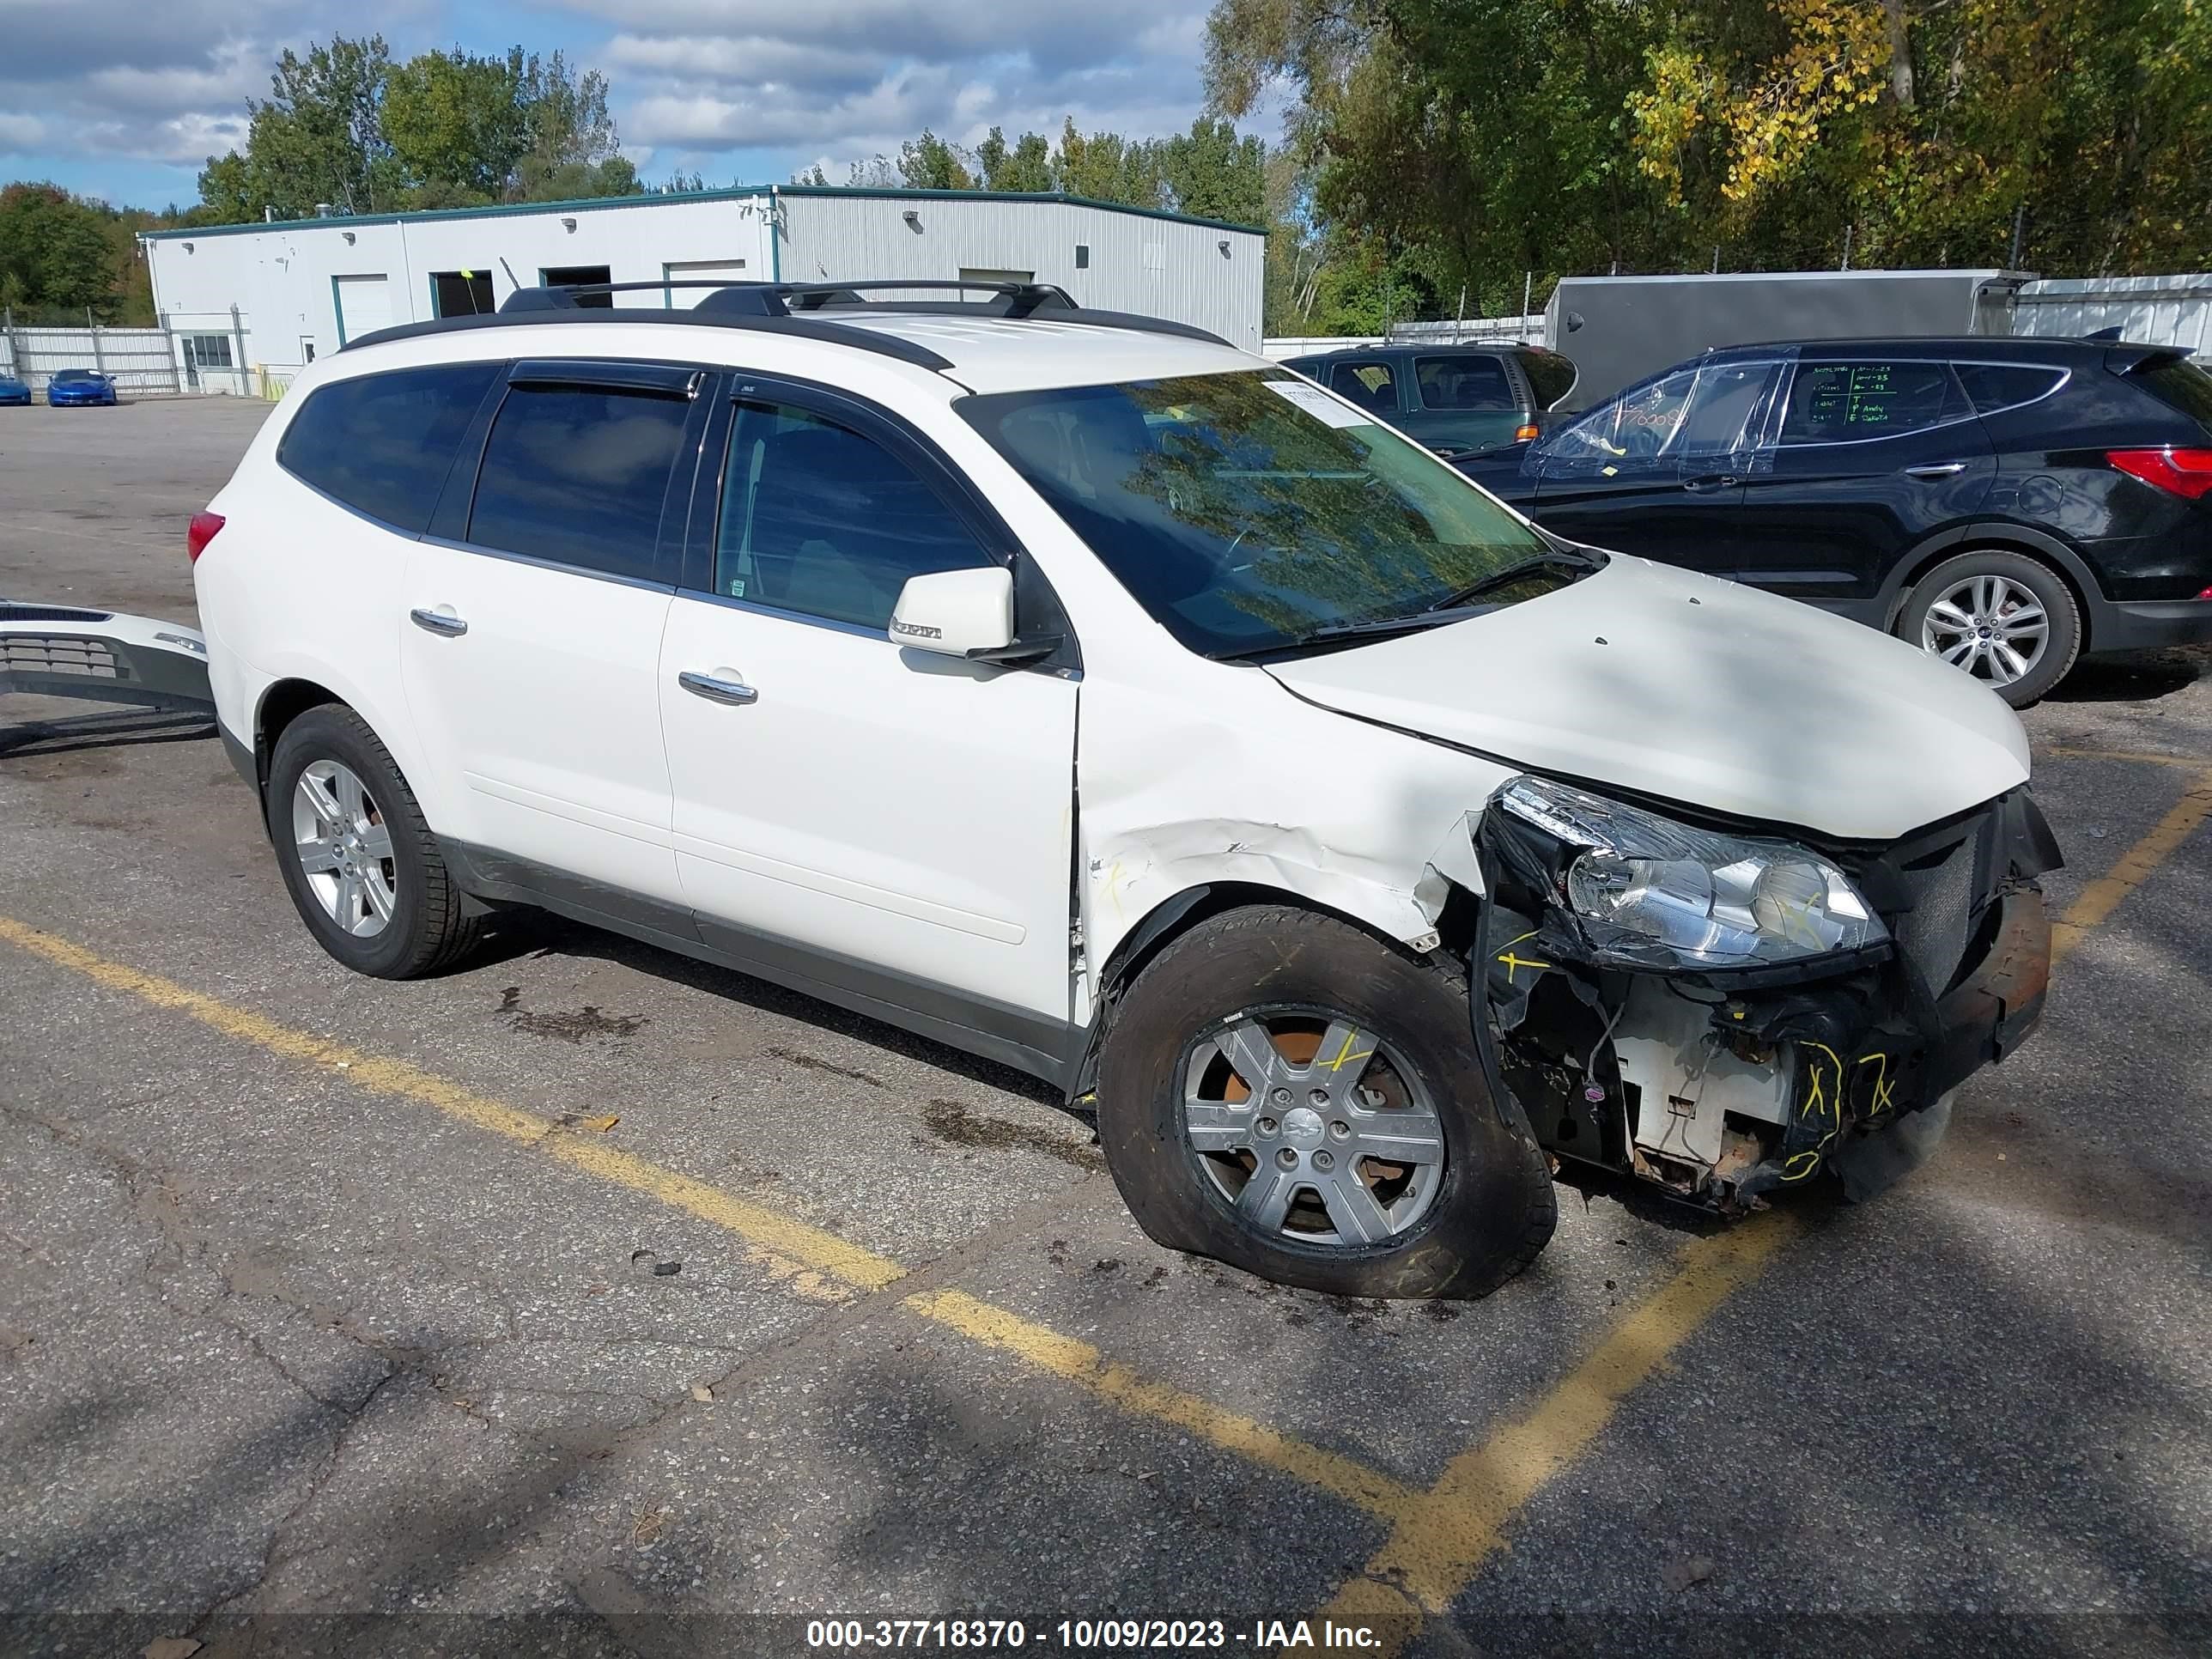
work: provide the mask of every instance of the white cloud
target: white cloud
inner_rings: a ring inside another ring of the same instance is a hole
[[[0,152],[27,152],[41,146],[45,139],[45,125],[37,117],[0,112]]]

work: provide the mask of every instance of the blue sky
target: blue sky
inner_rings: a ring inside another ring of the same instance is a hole
[[[0,178],[46,179],[122,205],[189,204],[203,161],[242,141],[246,98],[265,95],[275,55],[335,33],[383,33],[397,58],[431,47],[557,49],[608,76],[623,146],[649,181],[696,170],[711,183],[779,181],[819,161],[839,180],[848,162],[887,152],[923,128],[971,143],[993,125],[1055,132],[1067,113],[1083,128],[1152,135],[1185,126],[1198,112],[1206,0],[1125,0],[1116,8],[1000,0],[503,0],[464,6],[419,0],[0,0]]]

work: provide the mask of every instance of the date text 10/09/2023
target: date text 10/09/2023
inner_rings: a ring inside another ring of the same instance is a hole
[[[1223,1620],[1079,1619],[1029,1625],[1021,1620],[989,1619],[848,1619],[809,1620],[805,1636],[809,1649],[849,1650],[896,1648],[1055,1649],[1065,1650],[1168,1650],[1237,1648],[1267,1651],[1308,1648],[1363,1650],[1382,1647],[1382,1638],[1366,1626],[1261,1620],[1233,1624]]]

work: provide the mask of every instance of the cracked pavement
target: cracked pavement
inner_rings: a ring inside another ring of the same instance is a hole
[[[1150,1245],[1122,1212],[1086,1130],[1018,1077],[761,984],[552,921],[514,926],[460,973],[405,986],[352,979],[317,951],[290,912],[247,797],[204,729],[26,700],[0,709],[0,913],[286,1027],[424,1071],[581,1133],[897,1261],[909,1275],[880,1291],[803,1295],[762,1268],[748,1241],[657,1199],[0,944],[0,1653],[131,1655],[167,1636],[214,1655],[794,1653],[810,1617],[1068,1617],[1305,1619],[1365,1571],[1392,1523],[1303,1480],[917,1315],[909,1296],[951,1289],[1416,1491],[1547,1395],[1668,1276],[1704,1225],[1602,1181],[1563,1186],[1559,1235],[1530,1274],[1479,1304],[1364,1304],[1281,1290]],[[1505,1544],[1414,1638],[1414,1652],[2197,1653],[2212,1637],[2212,826],[2160,861],[2061,969],[2045,1027],[2017,1060],[1970,1085],[1938,1157],[1872,1205],[1803,1204],[1804,1227],[1626,1397],[1615,1419],[1505,1522]],[[0,434],[0,479],[40,481],[36,508],[0,520],[0,592],[192,617],[182,531],[266,410],[214,400],[137,406]],[[2212,685],[2203,653],[2088,668],[2030,716],[2042,797],[2070,861],[2050,885],[2063,908],[2147,835],[2212,760]]]

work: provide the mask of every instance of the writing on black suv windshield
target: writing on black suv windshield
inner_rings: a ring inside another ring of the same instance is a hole
[[[960,411],[1042,494],[1149,612],[1190,649],[1217,657],[1261,653],[1415,618],[1443,620],[1474,592],[1486,609],[1523,601],[1562,585],[1579,574],[1522,522],[1413,445],[1286,373],[1255,370],[1103,386],[981,396],[961,400]]]

